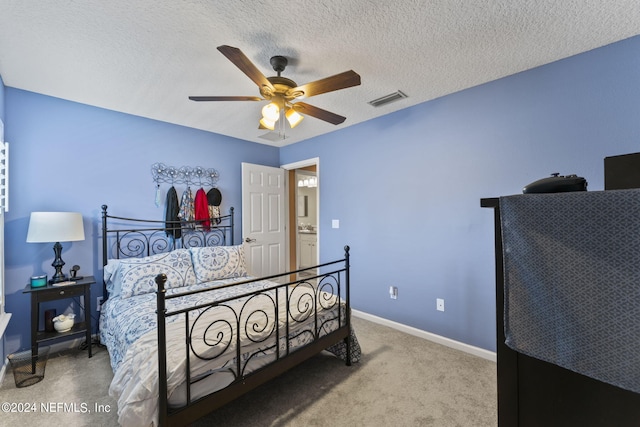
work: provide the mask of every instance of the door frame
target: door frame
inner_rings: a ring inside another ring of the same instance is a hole
[[[315,157],[279,166],[286,170],[285,177],[285,183],[287,195],[291,191],[290,186],[298,184],[288,179],[289,175],[289,171],[311,166],[315,166],[316,170],[316,176],[318,180],[317,194],[316,213],[318,219],[317,228],[317,261],[320,257],[320,233],[321,229],[320,220],[320,157]],[[293,218],[287,217],[287,224],[289,233],[285,247],[286,253],[285,255],[290,267],[291,265],[291,251],[296,251],[297,245],[297,228],[291,227],[291,223],[297,218]],[[289,205],[289,199],[287,196],[287,205],[285,208],[285,212],[289,213],[291,209]],[[292,235],[294,237],[296,245],[290,244]]]

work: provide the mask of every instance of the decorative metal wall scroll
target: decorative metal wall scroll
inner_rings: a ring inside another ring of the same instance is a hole
[[[184,166],[178,168],[171,166],[167,166],[162,163],[156,163],[151,166],[151,171],[154,182],[158,185],[161,183],[195,185],[205,186],[206,185],[214,187],[219,179],[219,174],[217,170],[212,168],[206,168],[198,166],[194,167]]]

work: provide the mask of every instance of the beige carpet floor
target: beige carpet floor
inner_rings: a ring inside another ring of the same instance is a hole
[[[496,366],[493,362],[358,318],[353,318],[353,324],[363,352],[362,361],[349,367],[332,355],[322,353],[202,419],[195,426],[219,426],[230,427],[253,426],[374,426],[496,427],[497,423]],[[86,351],[69,351],[49,357],[43,381],[28,387],[16,388],[12,371],[8,372],[0,390],[1,413],[0,425],[59,426],[118,426],[116,402],[107,394],[112,375],[107,350],[93,346],[94,356],[90,359],[86,357]]]

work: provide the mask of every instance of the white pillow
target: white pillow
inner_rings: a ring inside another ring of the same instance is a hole
[[[195,275],[198,283],[208,282],[222,279],[242,277],[247,276],[243,245],[235,246],[190,247]]]
[[[119,295],[121,291],[121,278],[119,273],[120,259],[109,259],[107,263],[104,267],[103,274],[104,279],[109,298],[115,297]]]
[[[123,298],[154,292],[158,289],[155,279],[158,274],[163,273],[167,275],[166,289],[174,288],[192,285],[196,283],[191,256],[187,249],[179,249],[166,253],[158,254],[143,258],[120,259],[119,271],[121,282],[121,288],[120,297]]]

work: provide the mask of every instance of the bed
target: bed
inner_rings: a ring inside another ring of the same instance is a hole
[[[344,257],[332,262],[268,277],[256,278],[247,275],[243,244],[234,244],[234,224],[233,211],[206,224],[197,221],[177,223],[126,218],[109,215],[105,204],[102,208],[102,236],[104,275],[104,301],[101,307],[99,328],[100,340],[108,349],[114,374],[108,393],[118,401],[118,421],[122,426],[169,425],[186,425],[324,350],[330,351],[349,365],[360,358],[360,348],[350,325],[349,278],[349,247],[345,246]]]

